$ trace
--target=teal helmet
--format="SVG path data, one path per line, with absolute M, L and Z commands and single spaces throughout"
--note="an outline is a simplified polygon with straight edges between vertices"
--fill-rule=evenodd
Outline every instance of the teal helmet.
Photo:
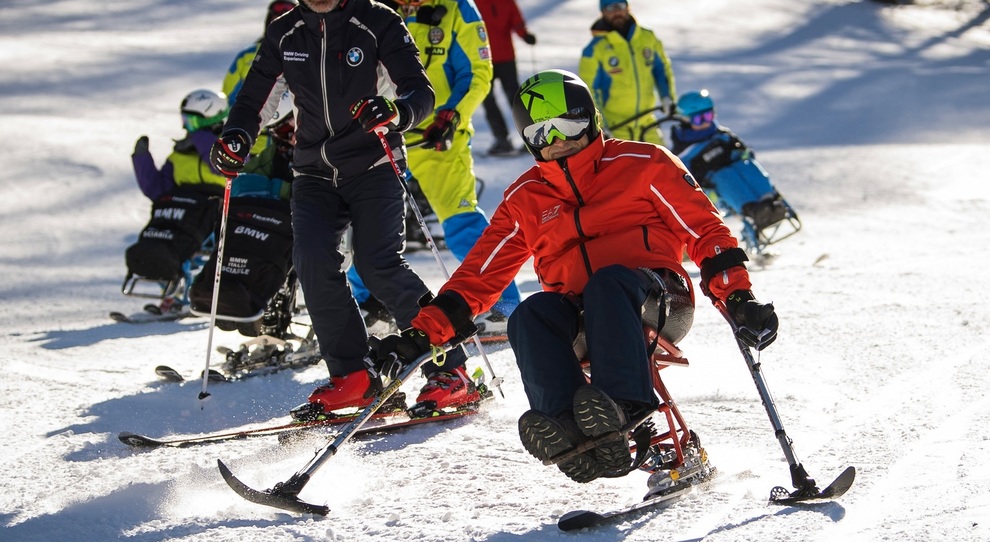
M 227 100 L 224 94 L 205 89 L 198 89 L 185 96 L 181 102 L 180 109 L 185 129 L 190 132 L 205 128 L 212 129 L 221 127 L 228 113 Z
M 707 89 L 703 89 L 699 91 L 692 91 L 682 94 L 678 100 L 677 105 L 679 112 L 685 116 L 690 117 L 696 114 L 711 110 L 714 110 L 714 104 Z
M 547 70 L 535 74 L 523 83 L 513 100 L 512 109 L 517 130 L 522 138 L 527 149 L 538 160 L 543 161 L 539 151 L 557 139 L 577 139 L 586 135 L 591 139 L 597 138 L 601 131 L 599 115 L 588 87 L 576 74 L 562 70 Z M 536 126 L 556 117 L 571 121 L 573 129 L 550 129 L 537 131 L 537 135 L 526 135 Z

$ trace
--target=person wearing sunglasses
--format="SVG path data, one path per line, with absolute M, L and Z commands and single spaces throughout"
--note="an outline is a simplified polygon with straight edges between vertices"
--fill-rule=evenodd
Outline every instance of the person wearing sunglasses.
M 488 228 L 433 301 L 421 310 L 409 329 L 373 342 L 373 354 L 382 370 L 387 372 L 458 336 L 470 335 L 472 316 L 488 309 L 522 265 L 531 259 L 543 290 L 525 298 L 509 319 L 508 336 L 531 408 L 519 418 L 519 434 L 525 449 L 542 461 L 573 449 L 589 439 L 612 431 L 658 407 L 643 328 L 647 315 L 653 318 L 650 325 L 673 344 L 684 338 L 693 320 L 694 302 L 690 276 L 680 263 L 684 250 L 700 269 L 702 290 L 724 302 L 740 327 L 739 339 L 760 350 L 775 340 L 779 321 L 772 305 L 755 301 L 745 263 L 747 256 L 681 161 L 667 149 L 655 144 L 606 138 L 590 90 L 577 75 L 561 70 L 548 70 L 526 79 L 512 104 L 517 130 L 537 162 L 506 189 Z M 566 476 L 582 484 L 629 466 L 629 442 L 618 440 L 557 463 Z M 583 332 L 591 365 L 591 385 L 587 385 L 574 344 Z M 577 412 L 593 412 L 592 416 L 576 416 Z
M 656 124 L 657 95 L 663 115 L 673 114 L 676 94 L 673 68 L 662 43 L 653 31 L 640 26 L 632 16 L 627 2 L 615 0 L 600 0 L 601 17 L 591 26 L 592 38 L 581 54 L 578 67 L 578 74 L 592 90 L 596 104 L 603 115 L 606 129 L 613 137 L 663 144 L 663 138 Z
M 738 136 L 718 122 L 714 103 L 708 89 L 686 92 L 678 99 L 678 109 L 681 115 L 678 123 L 671 130 L 671 150 L 679 156 L 712 199 L 729 213 L 739 215 L 752 222 L 753 227 L 758 234 L 793 215 L 793 211 L 773 186 L 767 173 L 756 162 L 755 154 Z

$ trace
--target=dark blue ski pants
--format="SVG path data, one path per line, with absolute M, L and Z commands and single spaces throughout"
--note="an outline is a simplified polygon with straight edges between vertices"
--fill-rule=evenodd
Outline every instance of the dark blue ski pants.
M 652 383 L 652 365 L 649 361 L 643 331 L 642 308 L 654 283 L 645 273 L 622 266 L 614 265 L 599 270 L 591 276 L 582 295 L 576 299 L 559 293 L 540 292 L 525 298 L 508 320 L 508 339 L 515 354 L 523 383 L 531 408 L 553 416 L 571 411 L 574 392 L 587 381 L 574 350 L 574 340 L 581 331 L 585 332 L 591 368 L 591 381 L 613 399 L 658 404 Z
M 291 204 L 294 241 L 293 260 L 322 354 L 332 376 L 341 376 L 365 367 L 363 360 L 368 352 L 367 331 L 342 269 L 344 257 L 338 250 L 341 238 L 348 226 L 353 224 L 353 243 L 354 263 L 369 289 L 388 309 L 401 329 L 408 328 L 419 309 L 418 301 L 429 289 L 402 256 L 404 237 L 404 190 L 389 163 L 352 178 L 339 181 L 337 186 L 325 179 L 302 175 L 293 180 Z

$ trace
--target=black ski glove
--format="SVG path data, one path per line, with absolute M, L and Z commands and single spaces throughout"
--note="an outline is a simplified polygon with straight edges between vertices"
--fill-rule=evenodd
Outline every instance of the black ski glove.
M 751 291 L 747 290 L 737 290 L 729 295 L 726 301 L 726 307 L 737 325 L 736 335 L 743 343 L 760 351 L 776 340 L 778 327 L 778 319 L 772 303 L 761 303 L 756 301 Z
M 135 144 L 134 151 L 131 156 L 135 156 L 141 154 L 145 154 L 149 153 L 149 137 L 144 135 L 139 137 Z
M 374 364 L 374 369 L 382 376 L 392 379 L 396 377 L 406 365 L 414 361 L 431 350 L 431 342 L 425 333 L 415 328 L 410 328 L 397 335 L 393 334 L 380 339 L 373 336 L 369 337 L 369 345 L 371 349 L 370 356 Z
M 251 148 L 250 140 L 246 133 L 240 130 L 235 130 L 221 136 L 214 144 L 210 153 L 211 163 L 216 170 L 227 177 L 234 177 L 243 169 Z
M 529 45 L 535 45 L 537 41 L 537 40 L 536 36 L 530 33 L 528 33 L 523 36 L 523 41 Z
M 460 117 L 456 110 L 445 109 L 437 112 L 433 123 L 426 128 L 423 135 L 424 144 L 428 147 L 432 148 L 436 151 L 447 151 L 451 146 L 455 131 L 460 121 Z
M 354 103 L 350 109 L 351 115 L 361 126 L 366 132 L 371 132 L 380 127 L 384 127 L 391 131 L 399 131 L 404 124 L 403 111 L 396 103 L 382 96 L 370 96 L 361 99 Z

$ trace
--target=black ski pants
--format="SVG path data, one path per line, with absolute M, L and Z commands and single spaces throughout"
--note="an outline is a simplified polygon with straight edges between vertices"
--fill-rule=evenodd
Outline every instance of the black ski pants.
M 553 292 L 540 292 L 527 297 L 515 310 L 508 320 L 508 339 L 515 354 L 523 383 L 531 408 L 553 416 L 571 412 L 574 392 L 587 382 L 574 349 L 574 341 L 583 330 L 586 335 L 588 358 L 591 362 L 591 382 L 615 400 L 635 401 L 655 405 L 659 404 L 652 386 L 652 365 L 647 358 L 647 347 L 643 332 L 643 306 L 656 283 L 646 273 L 618 265 L 601 268 L 591 276 L 582 295 L 576 298 Z M 685 327 L 679 334 L 678 340 L 687 332 Z M 675 318 L 679 322 L 685 322 L 684 318 Z M 693 320 L 693 305 L 690 309 Z
M 332 376 L 341 376 L 364 368 L 364 359 L 368 352 L 366 327 L 345 278 L 344 257 L 339 250 L 340 241 L 349 224 L 353 226 L 353 262 L 371 293 L 381 301 L 395 318 L 400 329 L 407 329 L 419 310 L 418 301 L 429 289 L 402 256 L 404 237 L 404 191 L 390 163 L 334 184 L 327 180 L 305 175 L 298 176 L 293 180 L 291 204 L 294 240 L 293 259 L 322 355 Z

